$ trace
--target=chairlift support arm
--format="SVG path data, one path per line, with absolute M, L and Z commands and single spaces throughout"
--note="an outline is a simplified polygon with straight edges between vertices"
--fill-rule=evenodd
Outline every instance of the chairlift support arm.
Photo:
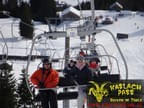
M 103 45 L 99 44 L 97 44 L 96 43 L 95 48 L 99 46 L 103 48 L 103 49 L 107 56 L 108 54 L 108 53 Z M 112 63 L 110 57 L 108 57 L 108 58 L 110 65 L 110 73 L 112 69 Z
M 113 34 L 113 33 L 106 29 L 96 29 L 95 32 L 100 32 L 104 31 L 108 33 L 112 36 L 112 40 L 113 39 L 116 46 L 119 52 L 122 59 L 124 63 L 126 74 L 126 81 L 128 78 L 128 68 L 127 63 L 123 54 L 116 40 L 114 35 Z
M 8 53 L 8 46 L 5 39 L 1 30 L 0 29 L 0 33 L 3 40 L 5 44 L 4 47 L 6 47 L 6 59 L 7 61 Z M 4 51 L 3 50 L 3 52 L 4 52 Z
M 28 72 L 29 67 L 32 53 L 36 39 L 40 38 L 43 34 L 44 33 L 40 34 L 33 38 L 32 43 L 30 50 L 30 54 L 29 54 L 27 63 L 25 75 L 26 81 L 27 86 L 30 93 L 33 98 L 34 96 L 31 90 L 29 85 Z
M 34 96 L 29 86 L 28 72 L 29 67 L 31 59 L 31 56 L 33 51 L 34 45 L 36 41 L 36 39 L 41 38 L 43 36 L 48 37 L 54 35 L 58 37 L 60 34 L 58 33 L 60 32 L 50 32 L 52 33 L 47 33 L 43 34 L 45 33 L 40 34 L 33 38 L 32 43 L 30 50 L 30 52 L 28 58 L 26 69 L 25 75 L 26 81 L 27 86 L 32 97 L 34 97 Z M 66 36 L 66 32 L 61 32 L 62 34 L 61 35 Z

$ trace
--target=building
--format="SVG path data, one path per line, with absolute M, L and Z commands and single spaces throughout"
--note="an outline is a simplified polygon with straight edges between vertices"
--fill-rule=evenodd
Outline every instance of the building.
M 63 12 L 62 10 L 60 17 L 61 15 L 61 18 L 67 20 L 65 19 L 70 20 L 79 20 L 80 18 L 80 11 L 72 7 L 68 7 L 70 8 L 66 8 Z

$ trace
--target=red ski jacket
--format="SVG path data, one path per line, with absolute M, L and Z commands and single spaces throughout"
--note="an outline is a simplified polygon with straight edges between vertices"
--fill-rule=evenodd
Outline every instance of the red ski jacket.
M 93 69 L 97 69 L 99 65 L 94 61 L 92 61 L 89 65 L 89 67 Z
M 47 88 L 52 88 L 56 87 L 59 81 L 59 76 L 57 71 L 53 69 L 50 69 L 49 73 L 47 70 L 39 69 L 35 71 L 30 78 L 31 82 L 38 87 L 39 87 L 39 83 L 42 82 L 44 83 L 44 87 Z

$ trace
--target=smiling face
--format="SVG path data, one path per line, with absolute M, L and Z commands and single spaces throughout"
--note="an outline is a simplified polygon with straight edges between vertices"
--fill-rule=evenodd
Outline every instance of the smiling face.
M 72 60 L 70 63 L 70 66 L 74 66 L 74 62 Z

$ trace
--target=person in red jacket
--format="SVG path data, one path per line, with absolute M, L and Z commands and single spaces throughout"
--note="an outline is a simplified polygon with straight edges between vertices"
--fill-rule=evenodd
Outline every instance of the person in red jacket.
M 99 65 L 100 61 L 99 58 L 92 58 L 94 59 L 90 60 L 89 64 L 89 68 L 90 68 L 93 74 L 91 75 L 96 76 L 94 75 L 98 76 L 100 73 L 99 69 L 100 67 L 100 63 Z
M 49 59 L 45 59 L 41 62 L 43 62 L 43 67 L 35 71 L 30 78 L 31 82 L 35 85 L 36 85 L 37 88 L 40 88 L 39 92 L 40 98 L 42 104 L 42 108 L 58 108 L 57 105 L 57 94 L 55 90 L 52 88 L 54 88 L 58 85 L 59 81 L 59 76 L 57 71 L 53 69 L 52 70 L 51 61 L 50 63 Z M 42 90 L 42 88 L 49 88 L 46 90 Z

